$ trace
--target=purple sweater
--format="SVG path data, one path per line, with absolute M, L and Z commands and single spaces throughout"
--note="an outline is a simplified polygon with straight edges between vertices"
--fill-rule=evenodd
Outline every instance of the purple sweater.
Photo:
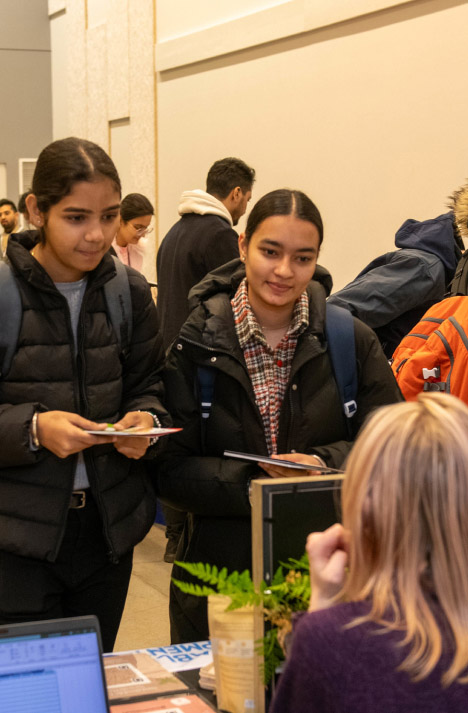
M 404 657 L 404 650 L 395 646 L 402 633 L 392 632 L 382 635 L 373 634 L 378 627 L 371 622 L 348 629 L 343 628 L 346 623 L 368 610 L 367 605 L 362 603 L 348 603 L 302 616 L 296 623 L 292 649 L 270 708 L 271 713 L 468 713 L 468 685 L 453 684 L 444 690 L 440 682 L 441 672 L 446 671 L 451 657 L 446 653 L 429 677 L 418 683 L 412 683 L 407 673 L 395 670 Z

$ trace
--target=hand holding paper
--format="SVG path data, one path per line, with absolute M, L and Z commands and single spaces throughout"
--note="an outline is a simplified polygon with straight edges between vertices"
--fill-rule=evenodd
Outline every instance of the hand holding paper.
M 132 436 L 116 438 L 114 445 L 117 451 L 129 458 L 138 459 L 142 457 L 145 453 L 150 444 L 150 436 L 144 436 L 138 437 Z M 130 411 L 121 420 L 114 424 L 115 431 L 120 431 L 135 427 L 145 429 L 151 429 L 154 425 L 154 419 L 150 413 L 139 411 Z
M 104 437 L 100 435 L 106 424 L 99 424 L 84 418 L 74 413 L 54 410 L 39 413 L 37 417 L 37 426 L 40 445 L 49 450 L 61 459 L 95 445 L 113 442 L 113 438 L 108 435 Z

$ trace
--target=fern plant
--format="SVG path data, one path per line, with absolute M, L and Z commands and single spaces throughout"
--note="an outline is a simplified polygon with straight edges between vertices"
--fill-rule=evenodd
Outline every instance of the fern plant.
M 272 680 L 277 666 L 285 659 L 285 642 L 292 628 L 292 613 L 307 610 L 310 598 L 310 581 L 307 555 L 305 554 L 299 559 L 290 558 L 286 563 L 281 563 L 275 573 L 271 585 L 261 582 L 257 589 L 254 585 L 249 571 L 227 573 L 227 568 L 219 569 L 208 564 L 179 562 L 175 563 L 201 582 L 201 584 L 172 579 L 173 583 L 184 592 L 195 596 L 224 595 L 231 599 L 226 611 L 237 609 L 246 606 L 262 607 L 265 619 L 269 623 L 265 636 L 257 644 L 257 651 L 263 655 L 263 679 L 266 686 Z

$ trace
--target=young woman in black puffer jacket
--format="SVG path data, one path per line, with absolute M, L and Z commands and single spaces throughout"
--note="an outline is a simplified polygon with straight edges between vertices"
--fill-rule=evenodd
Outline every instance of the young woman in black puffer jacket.
M 287 476 L 291 471 L 285 468 L 248 464 L 223 457 L 224 449 L 276 456 L 316 466 L 342 467 L 351 444 L 324 336 L 326 292 L 319 282 L 312 280 L 324 232 L 319 210 L 303 192 L 278 189 L 258 200 L 249 217 L 245 234 L 239 237 L 240 261 L 234 261 L 209 274 L 191 293 L 193 310 L 170 350 L 166 370 L 167 404 L 175 423 L 185 430 L 171 438 L 158 467 L 158 492 L 170 504 L 192 513 L 180 543 L 177 559 L 190 562 L 203 562 L 240 570 L 251 567 L 249 483 L 254 477 Z M 357 414 L 353 420 L 355 433 L 372 408 L 400 400 L 401 396 L 375 334 L 358 320 L 354 320 L 356 363 L 358 377 Z M 171 630 L 173 643 L 203 639 L 208 635 L 205 600 L 186 595 L 173 586 L 170 600 Z M 199 388 L 199 367 L 214 369 L 212 406 L 208 418 L 202 418 Z M 178 579 L 188 578 L 176 565 L 173 575 Z
M 20 234 L 9 239 L 7 255 L 21 298 L 22 318 L 16 351 L 9 370 L 0 381 L 0 623 L 86 614 L 99 616 L 105 650 L 112 650 L 125 601 L 132 565 L 132 551 L 154 522 L 155 498 L 142 460 L 150 445 L 150 438 L 91 435 L 87 430 L 102 431 L 110 421 L 118 431 L 131 426 L 153 427 L 158 420 L 167 425 L 167 414 L 160 403 L 162 384 L 159 372 L 163 356 L 155 308 L 146 279 L 134 270 L 126 268 L 132 303 L 132 339 L 124 356 L 109 316 L 104 287 L 116 274 L 114 259 L 108 252 L 119 223 L 120 181 L 114 165 L 103 149 L 89 142 L 71 138 L 51 143 L 39 157 L 26 207 L 39 232 Z

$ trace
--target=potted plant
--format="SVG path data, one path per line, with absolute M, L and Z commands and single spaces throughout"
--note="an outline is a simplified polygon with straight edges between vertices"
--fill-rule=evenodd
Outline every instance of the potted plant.
M 183 592 L 197 596 L 225 596 L 227 605 L 226 612 L 248 607 L 261 607 L 267 624 L 265 636 L 257 642 L 257 651 L 263 656 L 263 679 L 265 686 L 270 682 L 279 664 L 284 660 L 288 636 L 292 628 L 292 616 L 294 612 L 307 610 L 310 598 L 310 584 L 308 559 L 305 553 L 299 560 L 291 558 L 277 569 L 270 586 L 262 581 L 258 587 L 254 586 L 249 570 L 229 573 L 226 568 L 219 569 L 208 564 L 177 562 L 179 566 L 200 581 L 200 585 L 173 579 L 174 584 L 180 588 Z

